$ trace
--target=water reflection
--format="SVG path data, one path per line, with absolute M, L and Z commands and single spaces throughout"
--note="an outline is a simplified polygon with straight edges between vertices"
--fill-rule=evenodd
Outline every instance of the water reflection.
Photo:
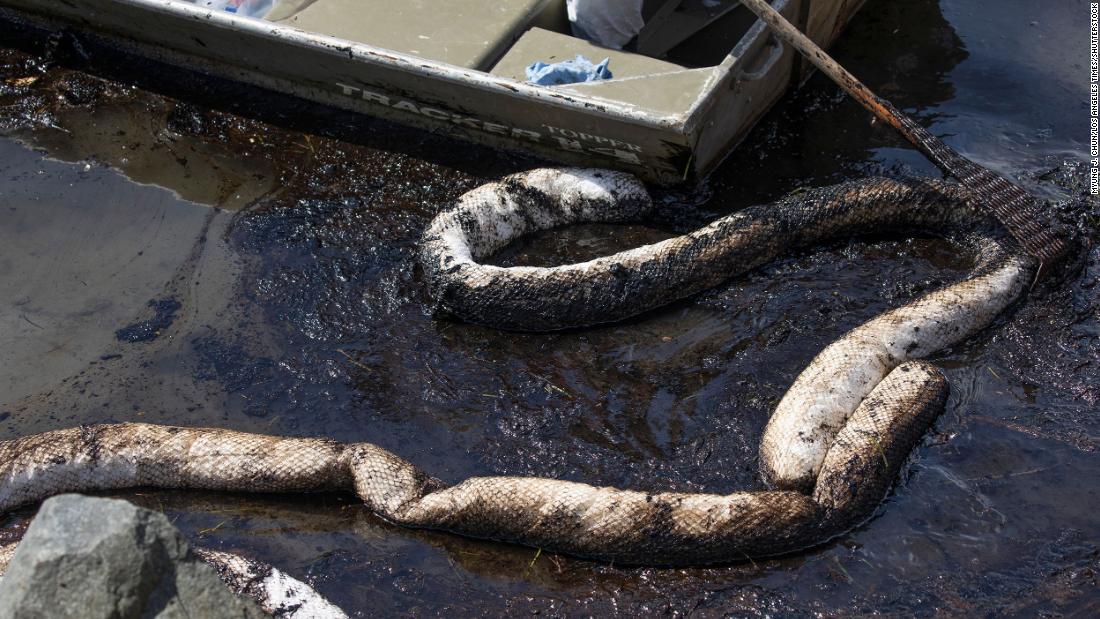
M 888 126 L 873 122 L 872 116 L 823 75 L 815 74 L 803 89 L 781 102 L 712 178 L 716 193 L 711 208 L 734 208 L 780 196 L 799 184 L 821 185 L 868 174 L 912 174 L 935 175 L 939 173 Z M 937 108 L 956 97 L 955 82 L 948 76 L 969 56 L 966 47 L 935 1 L 911 0 L 896 2 L 870 2 L 851 25 L 835 51 L 835 57 L 875 91 L 928 126 L 935 126 L 945 114 Z M 755 179 L 746 192 L 744 178 Z
M 234 126 L 212 124 L 217 119 L 192 106 L 160 99 L 150 100 L 137 90 L 120 88 L 73 72 L 55 80 L 23 71 L 28 74 L 11 76 L 9 81 L 31 87 L 43 94 L 54 94 L 60 101 L 37 108 L 38 112 L 8 130 L 7 134 L 62 161 L 85 162 L 117 168 L 133 181 L 172 189 L 185 200 L 236 210 L 275 190 L 280 183 L 262 136 L 227 136 Z M 29 105 L 31 98 L 10 98 L 14 106 Z M 226 146 L 230 141 L 246 147 L 229 150 Z

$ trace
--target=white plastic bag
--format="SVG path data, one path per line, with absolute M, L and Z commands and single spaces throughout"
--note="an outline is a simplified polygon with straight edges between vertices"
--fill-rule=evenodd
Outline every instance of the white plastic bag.
M 642 0 L 567 0 L 568 17 L 572 25 L 574 35 L 605 47 L 616 49 L 620 49 L 638 34 L 644 25 L 642 14 Z

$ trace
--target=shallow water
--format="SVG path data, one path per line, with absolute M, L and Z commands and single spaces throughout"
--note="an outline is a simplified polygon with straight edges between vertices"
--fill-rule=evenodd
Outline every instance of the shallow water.
M 417 238 L 431 216 L 464 190 L 535 163 L 427 134 L 228 87 L 209 97 L 183 76 L 168 85 L 138 74 L 106 82 L 22 51 L 0 51 L 0 205 L 0 438 L 80 423 L 137 420 L 376 442 L 448 481 L 481 474 L 538 475 L 639 488 L 723 491 L 759 487 L 755 458 L 764 421 L 793 378 L 820 349 L 860 321 L 959 275 L 968 263 L 946 243 L 922 239 L 858 241 L 786 258 L 696 297 L 618 325 L 558 334 L 513 334 L 430 318 L 413 258 Z M 1094 615 L 1100 612 L 1100 479 L 1100 340 L 1098 251 L 1090 246 L 1082 269 L 1057 290 L 1040 290 L 993 328 L 936 358 L 951 380 L 951 400 L 873 520 L 835 542 L 796 556 L 704 569 L 622 568 L 443 534 L 395 528 L 372 517 L 349 496 L 290 498 L 142 491 L 119 495 L 164 510 L 197 542 L 266 560 L 315 586 L 349 612 L 370 616 L 385 608 L 411 615 L 534 613 L 777 616 L 827 615 Z M 871 0 L 835 50 L 842 63 L 965 153 L 1061 205 L 1063 215 L 1093 240 L 1100 225 L 1100 206 L 1085 198 L 1087 2 L 1070 0 L 1040 7 L 1024 0 Z M 937 174 L 931 166 L 819 76 L 769 114 L 746 144 L 698 191 L 673 194 L 651 226 L 591 227 L 538 236 L 498 257 L 504 263 L 549 263 L 580 259 L 652 240 L 801 186 L 825 184 L 872 174 Z M 32 511 L 24 510 L 4 524 L 15 535 Z

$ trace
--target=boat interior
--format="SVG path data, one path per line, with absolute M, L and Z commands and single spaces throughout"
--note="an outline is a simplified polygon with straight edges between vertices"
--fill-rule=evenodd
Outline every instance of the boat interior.
M 549 64 L 583 55 L 595 64 L 607 58 L 614 81 L 719 65 L 756 21 L 753 15 L 736 0 L 643 0 L 642 13 L 646 26 L 622 49 L 610 49 L 573 35 L 564 0 L 510 0 L 503 2 L 460 0 L 405 0 L 399 3 L 357 0 L 277 0 L 261 14 L 263 19 L 313 33 L 335 37 L 521 81 L 525 80 L 525 68 L 538 60 Z M 194 0 L 199 5 L 214 4 L 205 0 Z

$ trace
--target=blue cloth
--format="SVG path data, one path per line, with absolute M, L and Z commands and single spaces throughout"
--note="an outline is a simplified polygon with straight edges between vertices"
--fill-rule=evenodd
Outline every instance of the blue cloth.
M 582 55 L 577 55 L 576 59 L 563 61 L 551 64 L 538 61 L 527 67 L 526 72 L 527 82 L 539 85 L 559 85 L 602 80 L 612 78 L 612 74 L 608 68 L 610 58 L 606 58 L 598 64 L 594 64 Z

